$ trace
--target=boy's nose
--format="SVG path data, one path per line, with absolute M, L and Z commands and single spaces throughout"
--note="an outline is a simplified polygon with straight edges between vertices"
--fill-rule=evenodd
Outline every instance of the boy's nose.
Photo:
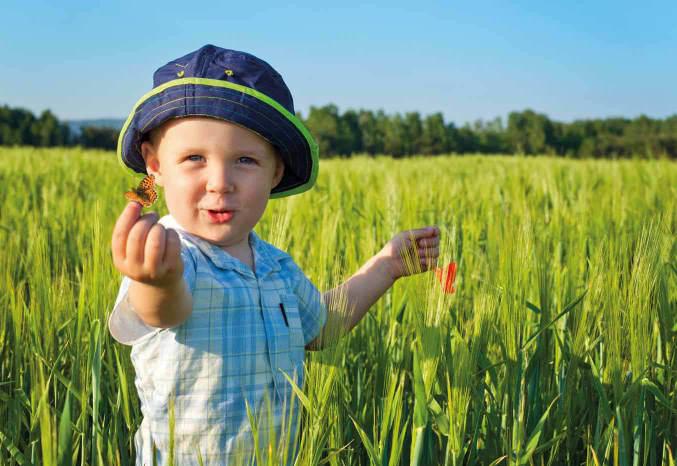
M 207 191 L 214 192 L 229 192 L 233 191 L 235 187 L 234 185 L 232 172 L 225 170 L 216 170 L 210 174 L 206 187 Z

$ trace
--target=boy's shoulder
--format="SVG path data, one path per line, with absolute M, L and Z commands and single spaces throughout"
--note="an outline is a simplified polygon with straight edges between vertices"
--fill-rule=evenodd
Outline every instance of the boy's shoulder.
M 293 262 L 292 256 L 287 252 L 279 248 L 273 244 L 261 238 L 256 232 L 252 230 L 251 233 L 253 242 L 251 243 L 259 250 L 267 253 L 273 259 L 281 261 L 289 261 Z
M 291 275 L 302 272 L 300 268 L 289 253 L 264 240 L 252 230 L 251 233 L 253 246 L 261 256 L 266 256 L 272 262 L 277 262 L 281 268 L 282 272 Z

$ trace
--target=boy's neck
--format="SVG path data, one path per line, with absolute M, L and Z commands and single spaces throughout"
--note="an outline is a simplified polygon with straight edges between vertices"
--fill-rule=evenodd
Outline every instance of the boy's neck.
M 239 245 L 227 248 L 222 247 L 223 250 L 232 256 L 236 258 L 248 266 L 255 274 L 255 264 L 253 250 L 248 240 L 243 242 Z
M 255 263 L 253 249 L 251 245 L 253 232 L 253 230 L 249 231 L 245 239 L 237 244 L 228 247 L 215 245 L 205 238 L 201 238 L 200 236 L 190 232 L 177 222 L 171 214 L 166 216 L 170 220 L 167 220 L 170 228 L 175 226 L 193 235 L 218 247 L 219 247 L 233 257 L 236 258 L 248 266 L 255 274 Z

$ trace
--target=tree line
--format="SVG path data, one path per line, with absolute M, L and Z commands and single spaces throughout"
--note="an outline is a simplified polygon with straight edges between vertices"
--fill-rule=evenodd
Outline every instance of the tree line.
M 481 120 L 458 127 L 453 122 L 445 122 L 442 113 L 436 113 L 423 117 L 417 112 L 387 115 L 383 111 L 351 110 L 340 113 L 334 104 L 321 107 L 311 107 L 305 122 L 318 141 L 321 155 L 332 155 L 358 153 L 385 154 L 400 157 L 416 154 L 469 153 L 516 154 L 547 154 L 577 158 L 586 157 L 677 157 L 677 114 L 664 119 L 653 119 L 643 115 L 633 119 L 616 118 L 579 120 L 569 123 L 553 121 L 548 116 L 528 109 L 509 113 L 506 124 L 499 118 L 486 122 Z
M 529 109 L 510 113 L 505 124 L 501 118 L 457 126 L 451 122 L 446 122 L 440 112 L 424 116 L 417 112 L 387 115 L 384 111 L 356 110 L 350 109 L 340 113 L 336 105 L 331 104 L 320 107 L 311 106 L 306 118 L 299 115 L 319 143 L 321 157 L 346 156 L 357 153 L 376 154 L 388 154 L 394 157 L 403 157 L 417 154 L 430 155 L 451 153 L 524 154 L 546 154 L 576 158 L 589 157 L 677 157 L 677 114 L 663 119 L 653 119 L 643 115 L 633 119 L 619 117 L 600 119 L 577 120 L 570 123 L 553 121 L 546 115 Z M 79 146 L 115 150 L 119 133 L 117 129 L 88 126 L 82 127 L 79 135 L 74 134 L 47 109 L 37 118 L 28 110 L 3 106 L 0 110 L 0 145 L 63 146 Z
M 79 145 L 83 147 L 116 150 L 118 130 L 113 128 L 105 128 L 90 126 L 81 128 L 80 134 L 73 133 L 68 125 L 59 121 L 50 110 L 44 110 L 38 118 L 28 110 L 20 108 L 13 108 L 6 105 L 0 107 L 0 145 L 23 145 L 41 147 L 66 146 L 74 146 Z

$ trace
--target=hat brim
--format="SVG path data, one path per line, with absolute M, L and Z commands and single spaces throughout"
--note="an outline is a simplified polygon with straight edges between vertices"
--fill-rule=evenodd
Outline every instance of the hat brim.
M 310 189 L 316 181 L 319 161 L 318 146 L 311 134 L 299 119 L 270 97 L 251 88 L 226 81 L 202 78 L 181 78 L 160 85 L 139 99 L 127 119 L 119 135 L 117 151 L 119 161 L 126 167 L 138 173 L 147 173 L 140 149 L 142 135 L 170 119 L 191 116 L 206 116 L 225 120 L 242 126 L 257 133 L 276 147 L 285 164 L 285 172 L 280 182 L 271 192 L 270 198 L 278 198 L 300 193 Z

